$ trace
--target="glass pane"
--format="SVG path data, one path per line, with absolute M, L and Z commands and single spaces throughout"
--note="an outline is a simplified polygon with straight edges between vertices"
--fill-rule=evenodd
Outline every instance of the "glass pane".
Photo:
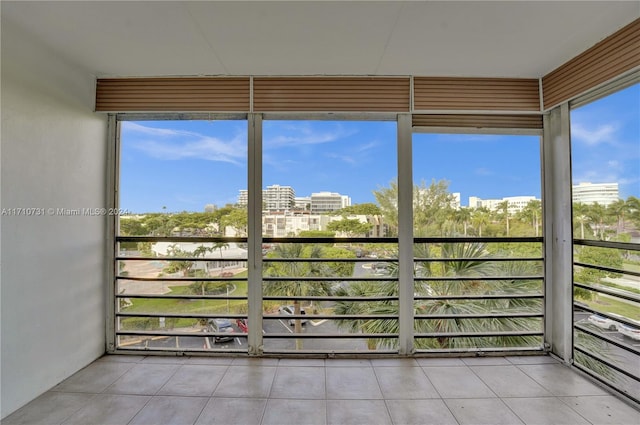
M 266 238 L 297 238 L 299 242 L 265 242 L 263 247 L 264 339 L 265 351 L 309 350 L 350 352 L 392 348 L 397 345 L 395 337 L 383 338 L 384 334 L 397 333 L 397 279 L 388 267 L 397 257 L 397 243 L 325 242 L 315 243 L 313 238 L 377 238 L 397 234 L 397 212 L 390 217 L 386 210 L 397 209 L 396 170 L 396 122 L 292 121 L 265 121 L 263 132 L 263 199 L 262 232 Z M 389 291 L 391 300 L 360 301 Z M 382 315 L 378 320 L 359 320 L 362 315 Z M 295 334 L 315 334 L 315 338 L 295 338 Z M 362 297 L 355 302 L 349 297 Z M 330 338 L 338 334 L 343 338 Z
M 448 236 L 474 236 L 483 237 L 506 236 L 540 236 L 542 231 L 540 141 L 539 136 L 439 134 L 413 134 L 414 209 L 414 236 L 419 237 Z
M 119 187 L 119 205 L 127 214 L 120 217 L 118 233 L 119 237 L 140 236 L 163 238 L 149 241 L 120 240 L 117 264 L 116 292 L 117 326 L 120 346 L 132 349 L 156 349 L 179 348 L 192 350 L 231 349 L 246 349 L 246 345 L 236 333 L 245 333 L 236 321 L 247 317 L 247 251 L 246 242 L 228 237 L 246 236 L 246 209 L 236 205 L 238 191 L 247 185 L 247 124 L 245 120 L 229 121 L 164 120 L 160 121 L 121 121 L 121 149 Z M 227 332 L 230 328 L 234 334 L 233 339 L 217 335 L 201 335 Z M 185 336 L 153 336 L 177 333 Z M 226 321 L 230 327 L 217 326 Z M 144 335 L 126 335 L 127 331 Z M 184 238 L 200 238 L 192 242 Z

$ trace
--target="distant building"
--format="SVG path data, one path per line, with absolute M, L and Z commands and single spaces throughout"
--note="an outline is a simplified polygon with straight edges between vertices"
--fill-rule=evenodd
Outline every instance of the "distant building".
M 296 212 L 291 211 L 289 212 L 279 212 L 267 213 L 262 215 L 262 232 L 264 237 L 290 237 L 297 236 L 303 231 L 322 231 L 327 230 L 327 226 L 330 222 L 342 220 L 343 216 L 333 216 L 325 214 L 298 211 Z M 349 215 L 346 219 L 356 219 L 363 223 L 371 223 L 373 226 L 370 232 L 365 236 L 374 237 L 382 237 L 386 235 L 386 227 L 381 216 Z
M 539 200 L 533 196 L 523 196 L 505 197 L 501 199 L 483 199 L 471 196 L 473 197 L 469 197 L 469 208 L 475 208 L 484 207 L 491 211 L 496 211 L 501 203 L 507 201 L 507 206 L 509 214 L 512 215 L 517 213 L 523 210 L 530 201 Z
M 572 186 L 572 199 L 574 203 L 592 204 L 597 203 L 604 206 L 611 204 L 619 200 L 619 194 L 618 183 L 595 183 L 583 182 Z
M 295 201 L 295 209 L 298 210 L 306 211 L 310 211 L 311 207 L 311 197 L 296 197 L 294 203 Z
M 311 193 L 311 213 L 323 213 L 337 210 L 351 205 L 351 197 L 337 193 L 328 192 Z
M 204 212 L 209 213 L 215 212 L 217 208 L 217 206 L 213 204 L 206 204 L 204 208 Z
M 265 210 L 270 211 L 283 211 L 295 208 L 295 192 L 293 188 L 289 186 L 271 185 L 262 191 L 262 200 Z M 240 190 L 237 203 L 240 206 L 244 207 L 248 205 L 248 190 Z

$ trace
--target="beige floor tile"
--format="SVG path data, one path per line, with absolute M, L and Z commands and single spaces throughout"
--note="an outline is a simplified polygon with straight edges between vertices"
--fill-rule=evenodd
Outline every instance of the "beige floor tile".
M 330 425 L 391 425 L 391 419 L 384 400 L 327 400 L 327 423 Z
M 264 412 L 267 399 L 249 398 L 211 398 L 197 420 L 196 425 L 260 425 Z
M 128 424 L 131 420 L 147 403 L 152 398 L 148 396 L 132 395 L 123 395 L 99 394 L 94 397 L 85 407 L 75 413 L 62 424 L 67 425 L 86 425 L 90 424 L 111 425 L 123 425 Z
M 326 370 L 327 399 L 383 399 L 382 394 L 372 367 L 328 367 Z
M 424 425 L 428 424 L 447 425 L 458 425 L 458 423 L 443 401 L 439 399 L 434 399 L 430 400 L 387 400 L 386 402 L 392 421 L 393 425 Z
M 487 385 L 500 397 L 543 397 L 552 396 L 552 394 L 515 366 L 476 366 L 471 368 L 482 381 Z
M 276 373 L 269 397 L 274 398 L 320 399 L 325 399 L 326 395 L 325 380 L 325 372 L 324 368 L 310 367 L 279 367 Z
M 218 385 L 214 393 L 214 397 L 238 397 L 261 398 L 268 398 L 277 368 L 266 366 L 230 366 L 225 375 Z
M 379 385 L 385 399 L 417 399 L 440 398 L 439 394 L 424 373 L 422 368 L 400 367 L 376 367 L 374 368 L 378 381 Z
M 103 391 L 136 365 L 136 363 L 114 362 L 95 362 L 76 373 L 52 389 L 53 391 L 74 392 L 99 393 Z
M 125 373 L 109 387 L 104 392 L 114 394 L 126 394 L 155 395 L 172 376 L 180 366 L 176 364 L 150 364 L 138 363 Z
M 487 398 L 496 397 L 495 393 L 467 367 L 423 367 L 425 373 L 442 398 Z
M 0 422 L 4 425 L 52 425 L 61 423 L 74 413 L 84 407 L 95 395 L 94 394 L 51 392 L 47 392 L 18 410 Z
M 605 391 L 585 378 L 579 375 L 564 365 L 556 364 L 540 364 L 538 365 L 524 365 L 518 366 L 522 371 L 556 396 L 570 396 L 593 395 L 608 395 Z
M 444 400 L 449 409 L 453 414 L 458 422 L 462 425 L 515 425 L 523 423 L 508 407 L 501 399 L 490 398 L 488 399 L 448 399 Z
M 502 399 L 507 406 L 527 425 L 556 425 L 565 424 L 569 425 L 590 424 L 586 420 L 575 411 L 561 401 L 554 397 L 546 398 L 508 398 Z
M 262 425 L 326 425 L 326 400 L 280 399 L 269 399 L 267 404 L 262 422 Z
M 228 366 L 192 365 L 182 365 L 158 392 L 159 395 L 192 396 L 211 396 L 215 389 L 227 370 Z
M 568 397 L 561 397 L 560 399 L 578 413 L 589 421 L 595 424 L 609 425 L 636 425 L 640 424 L 640 411 L 613 396 L 608 395 L 606 396 L 590 396 Z
M 206 405 L 208 398 L 204 397 L 185 397 L 163 396 L 157 396 L 152 398 L 138 414 L 133 419 L 128 425 L 193 425 Z

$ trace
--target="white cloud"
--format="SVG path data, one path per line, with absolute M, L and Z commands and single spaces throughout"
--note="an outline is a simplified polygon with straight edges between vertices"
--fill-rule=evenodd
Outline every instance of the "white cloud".
M 495 174 L 494 173 L 493 171 L 487 168 L 481 167 L 475 169 L 475 174 L 483 176 L 487 176 Z
M 141 136 L 133 136 L 131 144 L 132 148 L 141 151 L 150 157 L 162 160 L 173 160 L 198 159 L 231 163 L 241 165 L 246 164 L 246 134 L 239 134 L 229 140 L 208 136 L 195 132 L 179 130 L 165 129 L 145 126 L 127 121 L 124 130 L 136 133 Z
M 588 129 L 581 123 L 572 123 L 571 128 L 571 136 L 574 141 L 585 144 L 589 146 L 596 146 L 605 143 L 611 143 L 615 141 L 614 136 L 618 129 L 614 124 L 606 124 L 600 125 L 593 129 Z
M 332 125 L 331 128 L 314 128 L 310 124 L 305 122 L 298 125 L 287 123 L 282 125 L 272 124 L 265 127 L 265 133 L 263 145 L 264 149 L 268 149 L 284 147 L 292 147 L 330 143 L 357 133 L 357 131 L 345 129 L 342 125 Z M 276 133 L 272 136 L 268 133 Z

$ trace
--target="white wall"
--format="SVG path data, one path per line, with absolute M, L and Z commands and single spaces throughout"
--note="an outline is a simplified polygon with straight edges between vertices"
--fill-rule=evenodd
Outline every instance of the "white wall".
M 1 303 L 1 348 L 0 417 L 4 417 L 99 357 L 105 350 L 105 217 L 61 216 L 46 211 L 50 208 L 105 207 L 106 117 L 93 113 L 95 79 L 88 71 L 69 63 L 11 23 L 2 19 L 1 128 L 1 208 L 5 210 L 1 220 L 1 260 L 0 265 Z M 20 207 L 44 208 L 44 216 L 11 215 L 10 209 Z

